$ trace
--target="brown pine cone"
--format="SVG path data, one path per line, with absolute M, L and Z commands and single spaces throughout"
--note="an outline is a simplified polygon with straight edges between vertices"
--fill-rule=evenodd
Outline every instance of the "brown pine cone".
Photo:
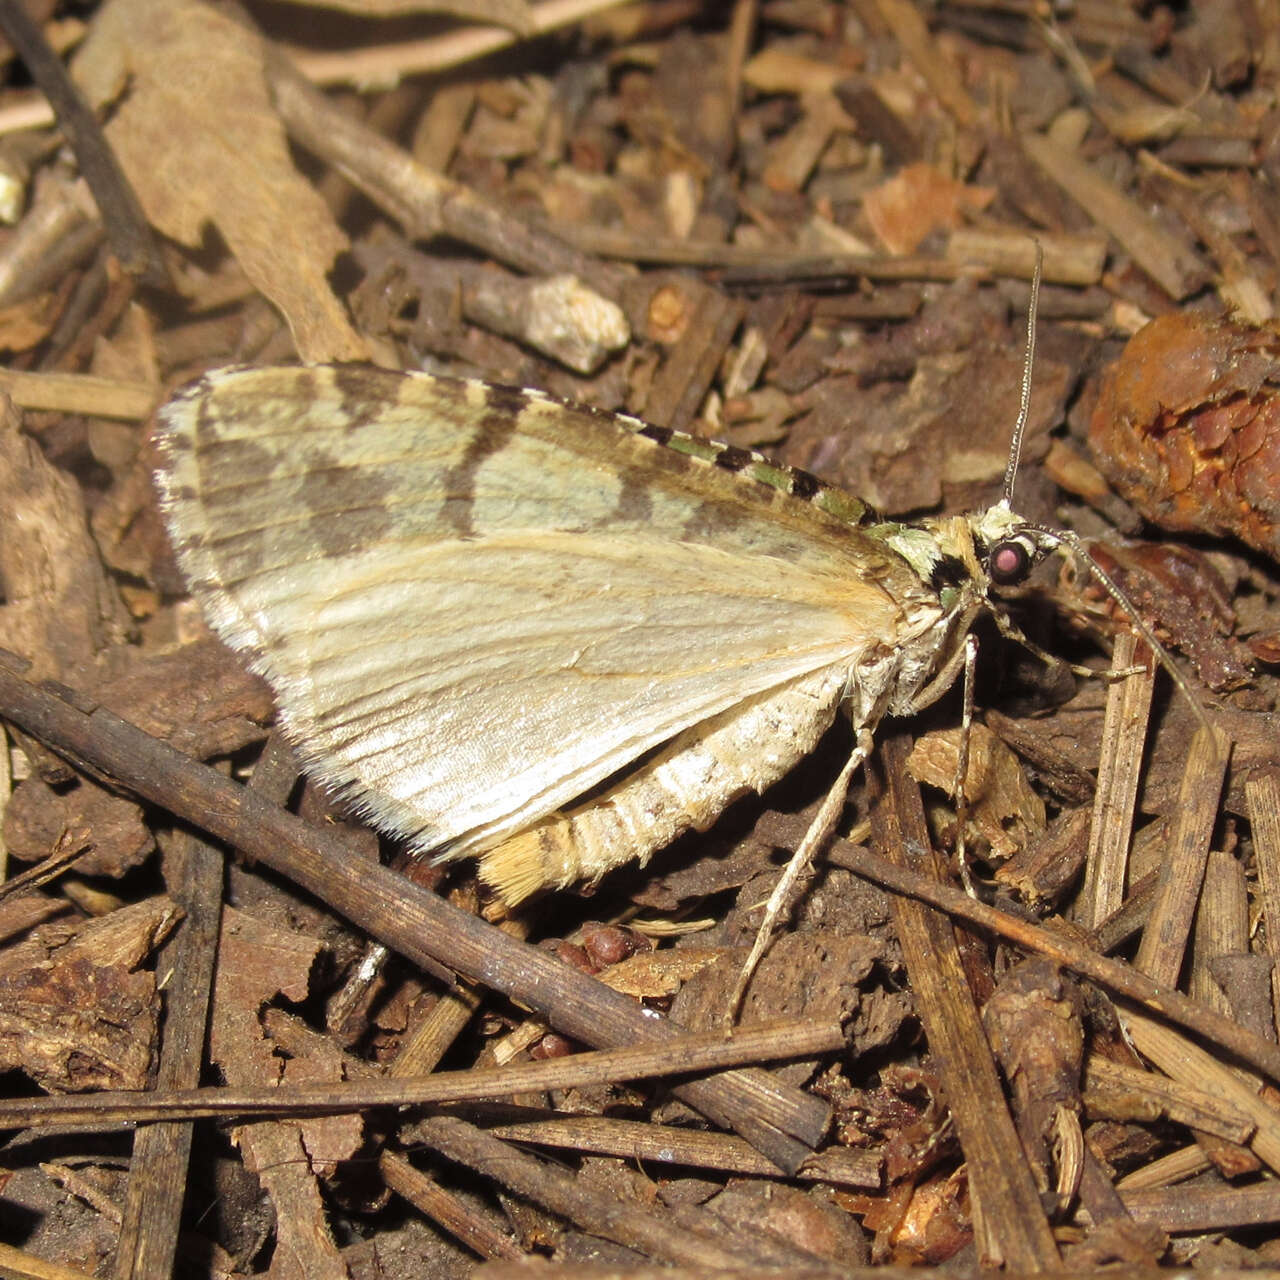
M 1280 560 L 1280 326 L 1254 327 L 1187 314 L 1173 314 L 1153 320 L 1131 339 L 1118 361 L 1106 371 L 1090 428 L 1090 443 L 1097 463 L 1114 487 L 1146 518 L 1167 529 L 1230 534 Z

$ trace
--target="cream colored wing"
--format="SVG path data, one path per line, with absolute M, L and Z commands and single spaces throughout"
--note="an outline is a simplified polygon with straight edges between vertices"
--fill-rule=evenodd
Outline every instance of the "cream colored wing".
M 937 614 L 917 577 L 876 543 L 789 496 L 641 438 L 602 415 L 476 384 L 363 370 L 289 369 L 222 372 L 189 389 L 161 412 L 159 481 L 178 560 L 212 623 L 276 688 L 284 723 L 315 777 L 342 790 L 377 822 L 427 849 L 480 850 L 545 816 L 676 733 L 754 695 L 835 663 L 853 667 L 873 648 L 926 626 Z

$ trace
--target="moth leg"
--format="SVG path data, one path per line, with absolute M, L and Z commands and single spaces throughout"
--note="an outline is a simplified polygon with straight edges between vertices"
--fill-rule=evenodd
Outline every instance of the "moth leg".
M 955 852 L 960 876 L 966 890 L 971 897 L 977 897 L 967 862 L 965 836 L 969 812 L 967 783 L 974 704 L 974 691 L 977 649 L 977 639 L 971 633 L 965 636 L 964 649 L 961 731 L 957 751 L 957 763 L 953 790 L 956 800 L 956 829 Z
M 962 669 L 965 659 L 965 646 L 963 642 L 955 645 L 947 657 L 940 671 L 930 679 L 926 685 L 915 694 L 906 713 L 913 715 L 930 706 L 947 692 Z M 955 634 L 966 636 L 978 610 L 977 605 L 958 619 Z
M 864 726 L 858 731 L 856 746 L 823 802 L 769 898 L 751 950 L 743 965 L 725 1014 L 725 1028 L 731 1028 L 736 1019 L 748 985 L 773 936 L 779 920 L 790 910 L 797 884 L 810 867 L 817 851 L 829 838 L 841 814 L 853 773 L 865 760 L 873 745 L 872 733 Z
M 610 870 L 633 860 L 642 861 L 689 829 L 706 830 L 732 801 L 752 791 L 761 792 L 811 752 L 833 721 L 847 684 L 848 670 L 844 663 L 800 677 L 741 703 L 682 732 L 646 764 L 588 803 L 548 818 L 480 855 L 479 875 L 510 906 L 543 888 L 563 888 L 579 880 L 596 880 Z
M 1074 674 L 1086 678 L 1097 678 L 1107 680 L 1118 680 L 1145 672 L 1148 668 L 1138 665 L 1120 669 L 1110 668 L 1100 670 L 1068 662 L 1048 652 L 1025 635 L 1017 625 L 1001 610 L 993 608 L 992 613 L 998 629 L 1002 635 L 1018 644 L 1050 668 L 1063 665 Z

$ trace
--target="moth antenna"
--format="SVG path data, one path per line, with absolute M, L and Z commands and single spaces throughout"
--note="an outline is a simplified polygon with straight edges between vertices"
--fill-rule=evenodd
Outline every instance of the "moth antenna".
M 1187 701 L 1201 726 L 1209 732 L 1213 727 L 1203 705 L 1195 691 L 1173 661 L 1168 651 L 1159 641 L 1136 607 L 1119 586 L 1089 553 L 1081 539 L 1072 531 L 1047 529 L 1036 526 L 1037 531 L 1048 540 L 1070 548 L 1112 599 L 1120 606 L 1139 635 L 1149 647 L 1159 663 L 1169 675 L 1177 688 Z
M 1019 413 L 1013 429 L 1008 461 L 1004 478 L 1002 495 L 1005 505 L 1011 507 L 1014 487 L 1025 430 L 1029 415 L 1036 336 L 1036 325 L 1044 255 L 1042 242 L 1035 240 L 1036 255 L 1030 289 Z
M 1189 704 L 1202 727 L 1211 731 L 1212 725 L 1198 696 L 1134 605 L 1111 577 L 1091 556 L 1081 540 L 1073 532 L 1032 525 L 1033 530 L 1048 542 L 1069 547 L 1120 608 Z M 1002 504 L 1010 509 L 1029 411 L 1036 339 L 1036 326 L 1044 257 L 1043 244 L 1037 238 L 1035 263 L 1031 280 L 1019 412 L 1013 430 L 1003 485 Z

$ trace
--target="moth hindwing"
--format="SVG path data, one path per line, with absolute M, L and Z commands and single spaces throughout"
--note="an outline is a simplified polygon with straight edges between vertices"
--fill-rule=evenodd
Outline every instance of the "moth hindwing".
M 951 681 L 964 632 L 986 596 L 991 547 L 1021 527 L 1004 503 L 979 515 L 906 524 L 878 523 L 858 500 L 763 458 L 519 389 L 351 366 L 219 370 L 180 392 L 159 413 L 157 482 L 177 559 L 210 624 L 274 686 L 283 724 L 310 772 L 384 829 L 438 856 L 480 855 L 482 876 L 509 902 L 647 857 L 688 827 L 706 828 L 735 796 L 766 788 L 810 750 L 843 704 L 858 731 L 871 730 L 885 712 L 907 712 Z M 573 803 L 614 775 L 621 778 L 587 804 Z

